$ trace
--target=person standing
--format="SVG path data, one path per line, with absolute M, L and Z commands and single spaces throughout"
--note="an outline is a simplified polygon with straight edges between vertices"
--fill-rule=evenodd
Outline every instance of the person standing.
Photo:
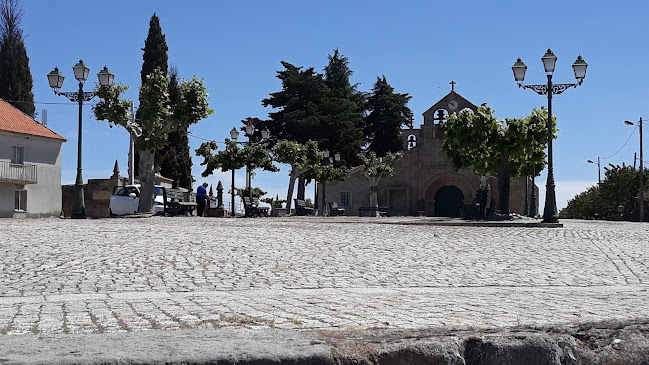
M 207 193 L 207 189 L 208 183 L 204 182 L 202 185 L 197 188 L 197 215 L 201 217 L 203 216 L 208 198 Z

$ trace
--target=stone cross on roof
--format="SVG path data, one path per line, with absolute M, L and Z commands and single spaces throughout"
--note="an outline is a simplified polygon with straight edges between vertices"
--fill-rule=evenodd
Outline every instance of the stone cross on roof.
M 452 91 L 454 91 L 454 85 L 457 83 L 454 81 L 452 81 L 448 84 L 451 84 L 452 88 L 451 92 Z

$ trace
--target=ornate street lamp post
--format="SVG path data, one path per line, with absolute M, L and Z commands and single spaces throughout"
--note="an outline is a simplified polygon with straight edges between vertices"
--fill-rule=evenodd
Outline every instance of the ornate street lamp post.
M 245 125 L 245 133 L 248 138 L 247 144 L 244 142 L 238 142 L 239 133 L 235 127 L 230 131 L 230 135 L 232 140 L 242 145 L 252 146 L 256 143 L 260 143 L 264 141 L 270 137 L 270 132 L 266 128 L 260 131 L 261 137 L 259 141 L 253 142 L 251 138 L 257 130 L 252 124 Z M 249 193 L 249 197 L 252 201 L 251 174 L 246 163 L 246 187 Z M 235 216 L 234 210 L 235 188 L 234 182 L 235 176 L 235 172 L 233 169 L 232 174 L 232 209 L 231 216 Z
M 73 68 L 75 78 L 79 83 L 79 90 L 76 92 L 59 92 L 64 80 L 64 76 L 62 75 L 57 67 L 47 75 L 49 84 L 55 94 L 61 96 L 65 96 L 71 101 L 78 102 L 79 108 L 78 147 L 77 173 L 75 184 L 75 191 L 71 218 L 76 219 L 85 219 L 86 217 L 83 187 L 82 168 L 82 107 L 84 101 L 89 101 L 97 95 L 93 92 L 84 92 L 83 87 L 84 83 L 87 79 L 89 72 L 89 68 L 87 68 L 81 59 Z M 112 86 L 114 82 L 114 75 L 105 67 L 97 75 L 101 86 Z
M 639 151 L 640 155 L 639 180 L 639 198 L 640 202 L 639 207 L 639 221 L 644 223 L 644 183 L 643 160 L 643 147 L 642 140 L 643 136 L 642 132 L 643 120 L 641 116 L 638 123 L 638 124 L 628 121 L 623 122 L 628 125 L 637 126 L 639 127 L 640 149 Z
M 581 85 L 586 75 L 587 64 L 580 55 L 572 65 L 576 80 L 579 82 L 568 84 L 552 84 L 552 78 L 557 58 L 549 48 L 545 55 L 541 58 L 547 75 L 548 84 L 538 85 L 522 85 L 527 67 L 519 57 L 516 62 L 512 67 L 515 80 L 520 88 L 530 89 L 536 92 L 540 95 L 547 95 L 548 101 L 548 119 L 547 123 L 548 137 L 548 173 L 546 187 L 546 198 L 543 216 L 543 222 L 550 223 L 554 223 L 558 222 L 558 213 L 556 204 L 555 185 L 553 170 L 553 165 L 552 142 L 554 128 L 552 114 L 552 94 L 560 94 L 569 88 Z

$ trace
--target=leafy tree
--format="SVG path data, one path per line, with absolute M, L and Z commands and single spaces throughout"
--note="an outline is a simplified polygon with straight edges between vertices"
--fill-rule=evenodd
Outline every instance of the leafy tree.
M 379 156 L 373 151 L 367 149 L 360 157 L 363 163 L 363 175 L 370 181 L 370 207 L 378 208 L 378 184 L 381 178 L 391 176 L 393 176 L 393 164 L 402 157 L 402 153 L 399 152 L 395 153 L 388 153 L 384 156 Z
M 265 171 L 276 172 L 280 170 L 273 164 L 270 152 L 264 144 L 260 144 L 249 146 L 239 147 L 238 143 L 226 138 L 225 143 L 225 150 L 214 153 L 217 149 L 217 145 L 215 141 L 205 142 L 196 150 L 197 155 L 204 158 L 200 165 L 205 166 L 205 170 L 201 175 L 205 177 L 212 175 L 215 169 L 221 169 L 223 172 L 232 171 L 246 167 L 247 171 L 252 175 L 255 169 L 261 169 Z
M 110 87 L 99 87 L 95 89 L 101 100 L 93 108 L 97 120 L 106 120 L 110 123 L 122 126 L 131 131 L 139 132 L 135 141 L 136 147 L 140 152 L 139 174 L 141 183 L 141 196 L 138 211 L 142 213 L 151 211 L 153 206 L 154 188 L 154 164 L 156 151 L 164 146 L 167 142 L 167 137 L 170 132 L 185 129 L 189 126 L 205 118 L 212 113 L 207 101 L 208 95 L 202 81 L 195 78 L 179 83 L 178 91 L 180 96 L 177 103 L 171 104 L 169 98 L 169 81 L 160 70 L 155 70 L 148 77 L 145 84 L 140 88 L 140 118 L 136 118 L 134 122 L 130 120 L 127 110 L 128 101 L 119 99 L 121 94 L 126 89 L 121 85 Z
M 497 175 L 500 200 L 500 209 L 503 214 L 509 214 L 510 178 L 514 177 L 529 176 L 535 165 L 535 173 L 539 174 L 545 164 L 545 154 L 543 150 L 547 141 L 547 131 L 545 127 L 547 118 L 547 111 L 543 109 L 533 111 L 531 115 L 523 119 L 513 119 L 501 120 L 495 117 L 492 109 L 485 104 L 480 106 L 475 114 L 468 111 L 464 111 L 450 116 L 444 126 L 446 135 L 443 148 L 453 165 L 456 169 L 469 168 L 481 176 L 488 176 Z
M 413 113 L 407 106 L 411 96 L 407 94 L 403 94 L 395 93 L 393 88 L 389 84 L 384 75 L 383 78 L 378 78 L 367 101 L 369 113 L 365 118 L 365 126 L 364 131 L 366 139 L 369 144 L 368 148 L 379 156 L 384 156 L 388 153 L 395 153 L 403 150 L 403 143 L 401 135 L 401 128 L 405 126 L 412 126 Z
M 236 196 L 237 195 L 241 197 L 246 197 L 251 196 L 254 198 L 260 198 L 268 193 L 265 191 L 258 187 L 251 187 L 250 189 L 246 187 L 243 188 L 235 188 L 236 192 Z
M 191 190 L 193 180 L 191 170 L 192 164 L 187 129 L 183 130 L 179 130 L 169 133 L 168 137 L 168 141 L 165 146 L 156 152 L 156 165 L 160 167 L 160 174 L 177 182 L 180 186 Z M 169 74 L 169 96 L 171 105 L 180 102 L 179 83 L 178 70 L 171 66 Z
M 311 167 L 319 165 L 322 158 L 322 153 L 318 149 L 316 141 L 309 141 L 303 145 L 292 141 L 282 140 L 273 149 L 276 161 L 282 163 L 290 165 L 291 167 L 289 183 L 286 201 L 287 205 L 287 210 L 290 211 L 295 182 L 297 178 L 306 172 Z
M 144 86 L 147 76 L 158 68 L 165 77 L 169 76 L 169 103 L 172 104 L 178 101 L 178 73 L 177 69 L 168 65 L 168 48 L 165 36 L 162 31 L 159 17 L 154 13 L 150 20 L 148 33 L 143 50 L 143 62 L 141 72 L 141 81 Z M 168 143 L 156 152 L 156 159 L 155 164 L 162 175 L 178 182 L 181 187 L 190 188 L 193 181 L 191 170 L 192 163 L 189 151 L 189 143 L 186 128 L 170 131 L 168 138 Z M 137 172 L 141 153 L 138 149 L 135 156 L 135 166 Z M 141 118 L 140 110 L 136 114 L 136 119 Z
M 607 206 L 602 198 L 602 196 L 599 185 L 595 185 L 590 187 L 585 191 L 576 195 L 573 199 L 569 200 L 567 206 L 559 212 L 561 218 L 594 219 L 606 219 L 613 213 L 611 205 Z
M 23 32 L 20 25 L 23 14 L 17 0 L 2 0 L 0 3 L 0 97 L 15 107 L 31 117 L 34 117 L 35 113 L 34 97 L 32 92 L 33 82 L 29 66 L 29 61 L 24 42 Z
M 282 208 L 282 204 L 288 201 L 284 200 L 280 200 L 278 194 L 277 194 L 275 198 L 264 198 L 259 200 L 270 205 L 274 208 Z M 287 211 L 290 211 L 290 208 L 288 208 L 289 210 Z
M 617 208 L 622 206 L 622 217 L 625 219 L 637 219 L 638 216 L 639 176 L 638 170 L 633 166 L 628 166 L 623 163 L 622 165 L 610 165 L 605 168 L 605 179 L 597 186 L 593 186 L 569 200 L 566 208 L 561 210 L 560 215 L 563 218 L 592 219 L 620 219 L 620 213 Z M 646 182 L 649 177 L 649 171 L 644 171 L 644 178 Z

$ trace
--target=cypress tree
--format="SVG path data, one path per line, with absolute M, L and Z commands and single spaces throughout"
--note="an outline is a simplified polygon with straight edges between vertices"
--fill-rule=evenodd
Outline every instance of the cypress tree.
M 180 187 L 190 189 L 192 185 L 193 180 L 191 172 L 192 162 L 190 155 L 189 143 L 187 130 L 182 130 L 169 133 L 166 146 L 156 152 L 156 156 L 158 156 L 160 169 L 162 175 L 173 180 L 178 183 Z M 180 102 L 180 96 L 178 72 L 176 68 L 172 66 L 169 72 L 169 95 L 171 104 L 175 104 Z
M 23 15 L 22 11 L 18 4 L 18 0 L 1 0 L 0 6 L 0 97 L 33 118 L 35 114 L 34 96 L 32 91 L 33 81 L 29 66 L 29 60 L 24 43 L 23 33 L 20 27 L 20 22 Z
M 162 148 L 156 151 L 156 164 L 161 175 L 177 182 L 180 187 L 191 188 L 193 180 L 191 172 L 192 163 L 189 148 L 188 134 L 186 129 L 169 133 L 167 137 L 167 144 Z M 161 29 L 159 17 L 155 14 L 150 18 L 149 30 L 143 50 L 143 63 L 141 71 L 141 79 L 143 85 L 148 75 L 156 69 L 160 69 L 164 75 L 169 77 L 170 104 L 178 102 L 178 71 L 174 68 L 169 69 L 168 60 L 166 38 Z M 136 172 L 140 156 L 136 154 Z
M 413 112 L 406 106 L 411 98 L 407 93 L 402 94 L 394 93 L 394 89 L 390 86 L 384 75 L 383 78 L 378 78 L 367 101 L 369 113 L 365 118 L 365 127 L 364 131 L 366 139 L 369 144 L 368 149 L 375 152 L 380 157 L 384 156 L 388 153 L 400 152 L 403 148 L 403 142 L 401 136 L 401 127 L 412 125 Z
M 148 75 L 152 73 L 155 68 L 160 69 L 165 77 L 168 73 L 168 47 L 166 43 L 166 38 L 162 31 L 160 24 L 159 17 L 154 13 L 150 20 L 148 33 L 144 48 L 142 48 L 143 54 L 143 63 L 141 71 L 141 78 L 142 84 L 144 84 Z

